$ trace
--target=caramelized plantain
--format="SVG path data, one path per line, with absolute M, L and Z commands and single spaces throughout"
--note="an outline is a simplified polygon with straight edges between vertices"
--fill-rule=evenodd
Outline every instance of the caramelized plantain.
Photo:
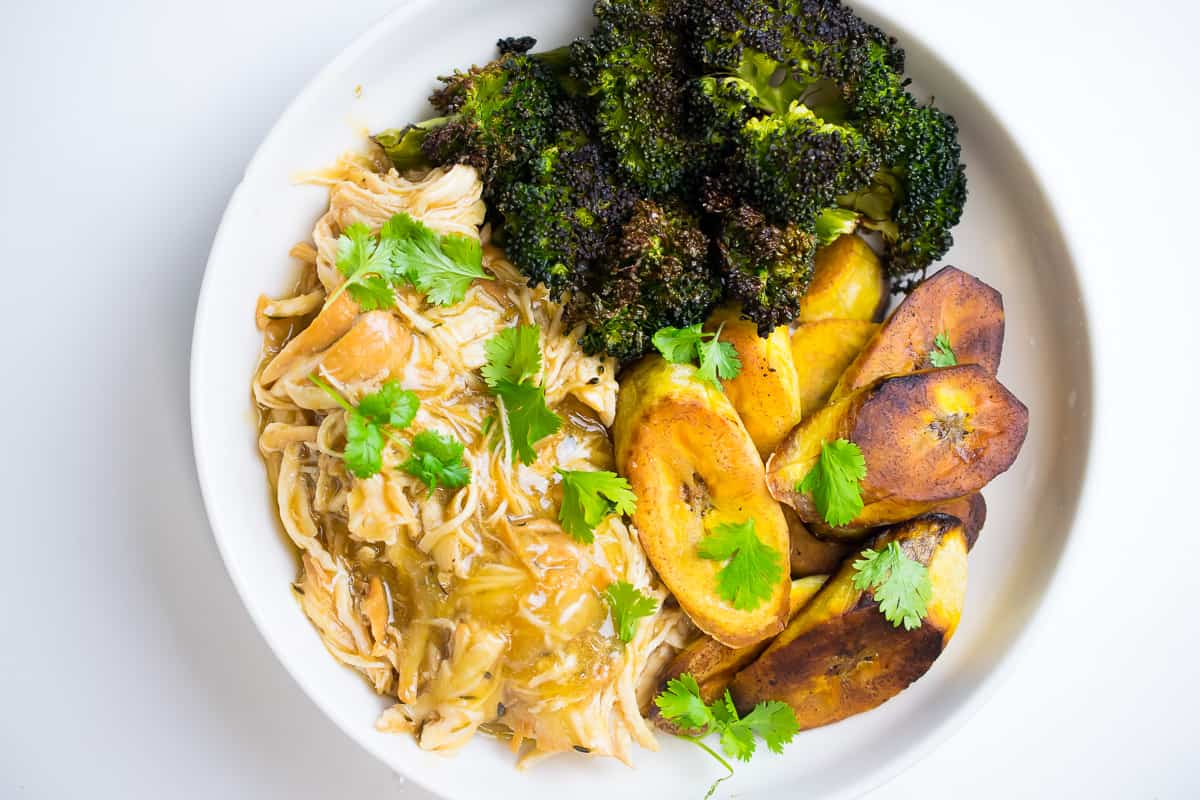
M 874 321 L 881 319 L 889 299 L 888 283 L 880 259 L 863 239 L 855 235 L 843 235 L 816 252 L 813 277 L 800 304 L 799 323 L 827 319 L 843 319 Z
M 930 367 L 930 352 L 935 349 L 935 340 L 940 334 L 946 336 L 959 364 L 979 364 L 994 376 L 999 366 L 1004 335 L 1004 311 L 1000 293 L 978 279 L 953 267 L 945 267 L 918 285 L 897 309 L 843 374 L 831 396 L 835 401 L 883 376 L 902 374 Z
M 701 539 L 719 525 L 754 519 L 758 538 L 785 561 L 788 545 L 788 529 L 782 510 L 767 489 L 762 460 L 727 395 L 696 378 L 694 366 L 669 363 L 654 355 L 644 359 L 623 374 L 613 434 L 618 470 L 628 478 L 638 498 L 634 519 L 643 548 L 656 571 L 696 626 L 729 647 L 743 647 L 765 639 L 781 630 L 787 617 L 789 581 L 785 568 L 769 599 L 752 609 L 739 609 L 716 593 L 719 562 L 700 558 L 696 550 Z
M 793 361 L 788 332 L 785 326 L 778 327 L 766 338 L 759 337 L 756 323 L 741 318 L 737 309 L 723 308 L 714 312 L 706 326 L 709 331 L 721 330 L 720 338 L 732 344 L 739 356 L 743 368 L 735 378 L 723 382 L 724 389 L 759 451 L 764 460 L 801 419 L 803 409 L 800 396 L 800 383 Z
M 791 349 L 800 388 L 800 405 L 805 415 L 809 415 L 826 404 L 840 377 L 854 360 L 879 327 L 876 323 L 847 319 L 828 319 L 798 325 L 791 337 Z
M 793 509 L 784 506 L 783 510 L 789 526 L 790 542 L 790 562 L 791 574 L 794 579 L 812 575 L 823 574 L 827 575 L 835 572 L 845 558 L 854 548 L 854 544 L 843 539 L 823 539 L 810 532 Z
M 816 412 L 793 431 L 767 462 L 768 484 L 774 497 L 796 509 L 802 521 L 820 535 L 859 538 L 866 529 L 912 518 L 948 500 L 976 492 L 1011 465 L 1022 446 L 1028 427 L 1028 409 L 980 365 L 962 365 L 881 379 Z M 797 486 L 817 462 L 823 443 L 843 437 L 860 447 L 868 469 L 861 485 L 864 507 L 855 519 L 840 528 L 827 527 L 808 494 L 799 492 Z
M 684 673 L 690 673 L 697 681 L 701 696 L 706 703 L 711 703 L 724 692 L 737 671 L 754 661 L 770 643 L 768 639 L 743 648 L 731 649 L 709 636 L 701 636 L 675 655 L 669 663 L 659 681 L 659 692 L 665 689 L 668 681 Z M 820 589 L 829 575 L 814 575 L 792 581 L 790 592 L 791 617 L 795 616 Z M 660 728 L 674 735 L 682 732 L 677 726 L 662 717 L 657 706 L 651 703 L 648 716 Z
M 834 578 L 808 603 L 758 659 L 737 674 L 729 688 L 739 711 L 746 712 L 763 700 L 782 700 L 791 706 L 802 730 L 822 726 L 877 707 L 923 675 L 949 642 L 961 617 L 967 578 L 966 540 L 960 521 L 947 515 L 929 515 L 898 525 L 875 538 L 869 545 L 877 549 L 896 540 L 907 556 L 927 565 L 932 591 L 921 626 L 912 630 L 896 627 L 884 617 L 871 594 L 854 588 L 854 557 L 848 558 Z
M 941 503 L 932 509 L 932 513 L 943 513 L 958 518 L 963 524 L 968 550 L 972 549 L 977 540 L 986 520 L 987 509 L 983 494 L 976 492 L 969 495 Z

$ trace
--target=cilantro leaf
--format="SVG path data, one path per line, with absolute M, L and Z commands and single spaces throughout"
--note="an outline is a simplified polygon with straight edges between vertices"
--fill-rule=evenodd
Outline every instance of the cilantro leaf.
M 857 445 L 845 439 L 838 439 L 832 442 L 824 442 L 817 462 L 797 486 L 797 491 L 811 494 L 815 507 L 829 525 L 836 527 L 844 525 L 856 518 L 863 508 L 860 483 L 866 476 L 865 458 Z
M 669 363 L 690 363 L 696 359 L 698 355 L 697 347 L 706 337 L 702 330 L 702 322 L 684 328 L 666 327 L 660 329 L 652 336 L 652 343 Z
M 377 425 L 388 425 L 398 428 L 404 428 L 413 422 L 420 404 L 418 396 L 412 391 L 404 390 L 398 381 L 389 380 L 376 392 L 363 396 L 358 403 L 358 411 L 367 419 Z
M 872 590 L 874 597 L 886 619 L 898 628 L 902 623 L 907 630 L 918 628 L 927 612 L 927 606 L 932 594 L 932 587 L 927 566 L 907 556 L 896 541 L 892 541 L 884 548 L 878 551 L 869 548 L 861 552 L 862 558 L 852 563 L 856 572 L 853 578 L 854 587 L 863 591 Z
M 934 367 L 945 367 L 954 366 L 958 364 L 956 356 L 953 350 L 947 333 L 942 332 L 935 337 L 933 350 L 929 351 L 928 356 L 930 364 Z
M 521 324 L 501 331 L 486 342 L 485 351 L 487 362 L 480 370 L 485 380 L 493 389 L 501 380 L 516 383 L 536 378 L 541 369 L 540 326 Z
M 507 421 L 507 434 L 517 455 L 523 463 L 530 464 L 536 461 L 535 442 L 560 430 L 562 420 L 546 406 L 544 389 L 533 380 L 541 369 L 540 330 L 537 326 L 520 325 L 500 332 L 485 344 L 486 363 L 481 370 L 482 375 L 496 397 L 502 401 Z
M 334 297 L 343 287 L 363 311 L 392 308 L 395 304 L 395 297 L 391 286 L 386 279 L 378 275 L 367 275 L 358 279 L 353 283 L 348 282 L 334 292 Z
M 609 585 L 604 593 L 604 597 L 610 608 L 618 638 L 625 643 L 631 642 L 640 618 L 653 615 L 658 610 L 658 602 L 653 598 L 645 595 L 627 581 L 618 581 Z
M 555 469 L 562 479 L 563 497 L 558 518 L 566 531 L 579 542 L 593 543 L 595 527 L 612 513 L 632 514 L 636 507 L 636 498 L 630 485 L 625 479 L 612 472 L 604 471 L 574 471 Z
M 724 389 L 719 381 L 732 379 L 740 373 L 742 364 L 735 348 L 731 343 L 718 341 L 724 324 L 714 333 L 703 333 L 701 322 L 685 328 L 663 327 L 653 335 L 653 343 L 666 360 L 672 363 L 688 363 L 698 361 L 697 379 L 707 382 L 719 389 Z
M 508 435 L 519 459 L 526 464 L 532 464 L 537 458 L 533 445 L 542 439 L 557 432 L 561 427 L 562 421 L 545 403 L 544 388 L 529 381 L 518 383 L 501 379 L 493 389 L 497 397 L 503 400 L 508 426 Z
M 409 459 L 401 466 L 405 472 L 421 480 L 429 489 L 431 493 L 437 489 L 439 485 L 452 489 L 462 488 L 471 482 L 471 468 L 463 462 L 464 445 L 456 439 L 433 430 L 425 430 L 417 434 L 413 440 Z
M 347 470 L 358 478 L 368 478 L 378 473 L 382 467 L 382 452 L 384 444 L 384 437 L 380 427 L 372 423 L 356 410 L 348 412 L 346 419 L 346 444 L 344 452 L 344 460 Z
M 761 541 L 757 535 L 754 518 L 741 523 L 724 523 L 715 527 L 699 544 L 698 551 L 701 558 L 712 560 L 729 560 L 717 573 L 718 594 L 740 610 L 752 610 L 768 600 L 783 576 L 781 554 Z
M 343 291 L 347 291 L 364 311 L 392 308 L 396 304 L 391 285 L 397 278 L 393 264 L 394 243 L 385 237 L 378 242 L 367 226 L 361 223 L 353 223 L 344 229 L 338 239 L 337 269 L 347 279 L 330 296 L 328 302 L 335 300 Z
M 756 744 L 753 732 L 747 727 L 739 722 L 734 722 L 724 726 L 720 733 L 720 741 L 722 749 L 727 755 L 745 762 L 749 761 L 755 752 Z
M 681 734 L 707 752 L 726 768 L 728 774 L 712 785 L 707 796 L 711 796 L 717 785 L 733 774 L 733 768 L 719 754 L 701 741 L 701 737 L 710 733 L 719 733 L 721 748 L 727 756 L 747 762 L 756 750 L 756 736 L 761 737 L 772 752 L 780 753 L 784 744 L 792 740 L 798 729 L 795 714 L 787 704 L 777 701 L 760 702 L 746 717 L 740 719 L 728 690 L 710 705 L 703 702 L 698 684 L 692 674 L 684 673 L 669 681 L 665 690 L 654 699 L 663 717 L 686 731 L 701 730 L 698 736 Z
M 682 727 L 688 729 L 703 728 L 713 723 L 714 719 L 711 711 L 701 698 L 698 683 L 690 673 L 683 673 L 677 678 L 673 678 L 668 681 L 667 688 L 655 698 L 654 702 L 664 717 Z
M 439 235 L 421 222 L 401 212 L 390 219 L 381 232 L 381 239 L 393 243 L 393 261 L 399 271 L 435 305 L 448 305 L 461 302 L 473 280 L 491 278 L 482 269 L 482 250 L 478 239 L 458 234 Z
M 751 712 L 741 719 L 740 724 L 752 731 L 764 740 L 771 751 L 775 753 L 781 753 L 784 744 L 789 743 L 798 731 L 797 718 L 791 707 L 782 701 L 772 700 L 758 703 Z
M 719 337 L 723 327 L 723 323 L 711 340 L 698 344 L 699 360 L 698 378 L 711 384 L 719 389 L 723 389 L 720 380 L 731 380 L 739 374 L 743 365 L 732 343 L 719 341 Z
M 738 721 L 739 717 L 730 692 L 727 688 L 723 695 L 713 702 L 709 707 L 715 722 L 719 725 L 726 725 L 734 723 Z
M 382 453 L 386 437 L 385 426 L 401 428 L 410 424 L 415 417 L 420 399 L 411 391 L 403 390 L 397 381 L 388 381 L 376 392 L 363 396 L 358 407 L 354 406 L 329 384 L 314 374 L 309 374 L 308 379 L 332 398 L 346 413 L 346 445 L 343 456 L 347 470 L 357 478 L 369 478 L 382 470 Z

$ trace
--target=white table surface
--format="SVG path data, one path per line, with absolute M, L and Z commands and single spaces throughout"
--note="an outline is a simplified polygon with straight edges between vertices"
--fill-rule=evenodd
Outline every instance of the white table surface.
M 0 27 L 0 223 L 7 229 L 0 326 L 5 355 L 3 461 L 5 579 L 0 584 L 0 798 L 428 798 L 355 747 L 294 686 L 253 628 L 228 581 L 207 527 L 195 479 L 188 422 L 187 369 L 193 309 L 209 245 L 226 201 L 256 145 L 289 100 L 322 65 L 393 5 L 393 1 L 233 0 L 89 3 L 4 1 Z M 1183 798 L 1200 796 L 1197 582 L 1200 555 L 1197 492 L 1200 267 L 1195 256 L 1199 82 L 1195 41 L 1200 14 L 1186 2 L 960 2 L 881 0 L 880 4 L 942 52 L 985 95 L 1027 149 L 1071 232 L 1091 311 L 1098 362 L 1097 432 L 1085 502 L 1066 565 L 1030 645 L 990 703 L 937 751 L 871 796 L 880 798 L 1039 797 Z

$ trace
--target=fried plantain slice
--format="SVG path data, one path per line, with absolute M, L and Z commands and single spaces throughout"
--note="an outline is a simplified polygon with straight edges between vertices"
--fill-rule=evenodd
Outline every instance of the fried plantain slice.
M 795 429 L 767 462 L 768 484 L 775 498 L 795 508 L 802 521 L 820 535 L 860 538 L 864 530 L 909 519 L 934 508 L 937 504 L 976 492 L 1012 465 L 1023 443 L 1029 425 L 1027 408 L 980 365 L 961 365 L 881 379 L 820 410 Z M 864 507 L 856 518 L 840 528 L 828 527 L 808 494 L 798 491 L 798 485 L 818 461 L 823 442 L 846 438 L 861 448 L 868 470 L 860 485 Z
M 1005 328 L 1003 304 L 1000 293 L 978 279 L 953 267 L 946 267 L 920 283 L 896 310 L 843 374 L 830 398 L 835 401 L 883 376 L 902 374 L 931 367 L 930 353 L 935 350 L 935 340 L 940 334 L 946 337 L 959 364 L 979 364 L 992 375 L 996 374 L 1000 361 Z
M 799 322 L 810 322 L 827 319 L 843 319 L 867 321 L 877 321 L 882 318 L 889 299 L 888 282 L 879 258 L 865 241 L 856 235 L 841 235 L 829 245 L 819 248 L 815 256 L 813 277 L 800 303 Z
M 720 339 L 733 344 L 743 366 L 737 376 L 723 382 L 724 389 L 764 460 L 801 419 L 803 410 L 800 394 L 800 383 L 793 360 L 787 326 L 779 326 L 767 338 L 759 337 L 756 323 L 741 318 L 737 308 L 722 308 L 714 312 L 706 325 L 709 332 L 721 329 Z
M 791 337 L 791 350 L 796 372 L 799 378 L 800 407 L 806 417 L 825 405 L 841 376 L 880 327 L 877 323 L 847 319 L 827 319 L 798 325 Z
M 823 539 L 813 534 L 804 524 L 793 509 L 785 506 L 783 510 L 789 526 L 790 542 L 790 566 L 793 579 L 819 574 L 827 575 L 835 572 L 845 558 L 854 548 L 854 543 L 841 539 Z
M 921 626 L 912 630 L 894 626 L 884 616 L 871 594 L 854 588 L 854 556 L 849 557 L 838 572 L 755 661 L 736 675 L 729 688 L 739 711 L 746 712 L 763 700 L 781 700 L 793 707 L 801 730 L 822 726 L 879 706 L 924 675 L 949 642 L 961 617 L 967 581 L 966 541 L 960 520 L 946 515 L 932 514 L 901 524 L 876 537 L 870 545 L 877 550 L 896 540 L 907 556 L 927 565 L 932 591 Z
M 973 548 L 986 521 L 987 507 L 983 496 L 979 491 L 969 495 L 941 503 L 932 509 L 932 513 L 943 513 L 956 517 L 962 521 L 966 538 L 968 550 Z
M 781 508 L 767 489 L 762 459 L 727 395 L 696 378 L 696 369 L 690 365 L 671 364 L 654 355 L 642 360 L 623 374 L 613 431 L 617 465 L 637 494 L 637 509 L 633 516 L 643 548 L 656 571 L 696 626 L 729 647 L 743 647 L 770 637 L 782 629 L 787 617 L 789 582 L 786 566 L 789 530 Z M 743 523 L 753 518 L 760 542 L 779 553 L 779 581 L 770 589 L 769 599 L 752 608 L 738 608 L 717 593 L 719 562 L 698 557 L 698 543 L 719 525 Z

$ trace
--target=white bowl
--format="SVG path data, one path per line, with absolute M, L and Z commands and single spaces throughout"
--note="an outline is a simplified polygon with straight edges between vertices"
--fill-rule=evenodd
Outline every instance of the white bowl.
M 563 756 L 522 774 L 503 745 L 481 735 L 453 759 L 425 753 L 407 736 L 377 733 L 373 721 L 388 702 L 330 657 L 289 593 L 298 559 L 280 531 L 256 444 L 256 425 L 248 388 L 261 342 L 252 320 L 257 294 L 283 292 L 295 275 L 287 250 L 305 238 L 327 202 L 324 189 L 292 184 L 295 173 L 328 164 L 343 150 L 361 147 L 363 133 L 428 116 L 425 98 L 439 73 L 491 58 L 497 35 L 533 33 L 545 46 L 564 42 L 589 26 L 589 2 L 427 0 L 408 4 L 373 28 L 322 71 L 285 112 L 254 156 L 224 215 L 209 261 L 197 312 L 192 355 L 192 422 L 197 465 L 208 514 L 224 561 L 251 616 L 280 660 L 303 689 L 347 734 L 399 773 L 446 797 L 608 798 L 619 796 L 699 797 L 722 769 L 698 748 L 663 735 L 659 753 L 638 752 L 634 770 L 610 760 Z M 983 278 L 1004 293 L 1008 328 L 1001 378 L 1032 410 L 1029 437 L 1015 466 L 986 489 L 990 518 L 971 559 L 970 585 L 963 622 L 947 651 L 918 683 L 879 709 L 798 737 L 781 757 L 762 752 L 721 789 L 743 795 L 785 787 L 802 787 L 805 797 L 855 796 L 900 771 L 947 735 L 983 701 L 1031 624 L 1064 550 L 1082 485 L 1090 435 L 1091 375 L 1089 343 L 1076 272 L 1051 208 L 1021 153 L 978 97 L 914 38 L 888 20 L 879 20 L 909 51 L 909 72 L 960 122 L 971 197 L 949 261 Z

